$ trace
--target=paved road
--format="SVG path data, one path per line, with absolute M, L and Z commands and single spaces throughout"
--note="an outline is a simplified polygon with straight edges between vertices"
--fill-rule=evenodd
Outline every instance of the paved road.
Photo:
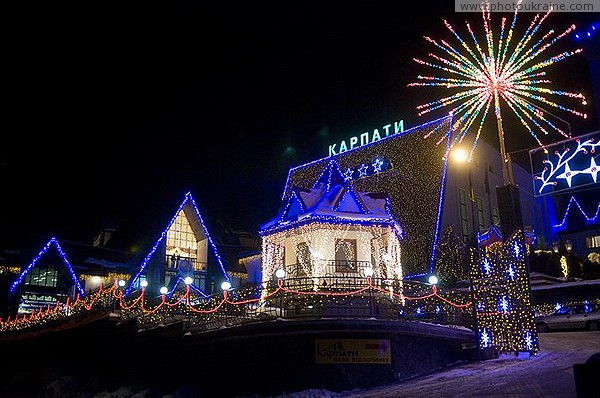
M 578 332 L 545 333 L 540 335 L 540 352 L 536 357 L 522 356 L 518 357 L 502 356 L 495 360 L 477 362 L 454 368 L 428 376 L 404 382 L 372 389 L 339 394 L 338 396 L 353 398 L 410 397 L 545 397 L 576 397 L 572 364 L 583 363 L 594 353 L 600 352 L 600 331 L 583 331 Z

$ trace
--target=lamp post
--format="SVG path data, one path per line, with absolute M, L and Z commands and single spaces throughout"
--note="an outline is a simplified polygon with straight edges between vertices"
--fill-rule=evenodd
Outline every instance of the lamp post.
M 285 279 L 286 274 L 285 270 L 283 268 L 279 268 L 275 273 L 276 278 L 277 276 L 278 282 L 277 284 L 278 288 L 282 285 L 284 277 Z M 280 318 L 284 318 L 284 309 L 283 307 L 284 301 L 283 297 L 284 291 L 282 290 L 279 295 L 279 296 Z
M 367 282 L 369 286 L 369 301 L 370 313 L 371 317 L 374 317 L 374 313 L 373 292 L 372 285 L 371 287 L 372 281 L 372 277 L 374 273 L 374 269 L 370 267 L 366 267 L 363 271 L 364 275 L 367 279 Z

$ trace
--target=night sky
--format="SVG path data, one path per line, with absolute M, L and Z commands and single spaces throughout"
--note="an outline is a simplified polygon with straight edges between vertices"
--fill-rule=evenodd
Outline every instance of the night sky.
M 213 224 L 219 220 L 229 227 L 256 232 L 260 224 L 275 216 L 289 168 L 327 155 L 327 145 L 403 118 L 407 129 L 435 117 L 418 118 L 414 106 L 437 97 L 434 90 L 405 87 L 420 73 L 430 72 L 411 61 L 412 57 L 425 57 L 433 48 L 425 44 L 422 34 L 451 39 L 441 20 L 447 18 L 461 33 L 468 18 L 481 31 L 480 14 L 455 14 L 453 1 L 418 1 L 419 9 L 404 2 L 381 4 L 342 2 L 298 2 L 229 4 L 208 8 L 201 2 L 152 4 L 147 2 L 104 2 L 92 5 L 84 2 L 24 4 L 5 15 L 11 22 L 3 59 L 5 100 L 0 157 L 1 206 L 0 211 L 0 247 L 15 244 L 14 237 L 34 237 L 44 240 L 51 236 L 83 242 L 89 241 L 105 222 L 112 220 L 124 223 L 139 217 L 168 219 L 188 191 L 192 191 L 204 217 Z M 557 87 L 571 91 L 583 91 L 591 98 L 588 68 L 584 55 L 552 68 Z M 589 24 L 595 15 L 575 14 L 553 14 L 544 25 L 562 31 L 570 24 Z M 508 151 L 534 146 L 535 142 L 507 118 Z M 570 117 L 575 135 L 587 133 L 597 125 L 595 116 L 585 125 Z M 522 14 L 519 27 L 529 22 L 534 14 Z M 573 37 L 563 42 L 570 49 L 577 45 Z

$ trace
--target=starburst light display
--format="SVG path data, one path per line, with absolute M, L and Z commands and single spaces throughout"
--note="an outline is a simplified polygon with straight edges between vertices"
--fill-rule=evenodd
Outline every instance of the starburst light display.
M 565 99 L 587 104 L 583 94 L 554 89 L 546 71 L 550 66 L 581 52 L 581 48 L 569 51 L 553 52 L 554 44 L 576 29 L 574 24 L 558 34 L 554 29 L 544 30 L 542 25 L 550 13 L 536 14 L 521 36 L 516 30 L 517 12 L 512 16 L 512 22 L 507 23 L 508 19 L 503 16 L 498 31 L 492 28 L 491 12 L 483 11 L 484 41 L 479 41 L 470 23 L 466 23 L 468 35 L 466 40 L 444 19 L 444 24 L 456 40 L 436 40 L 424 35 L 425 40 L 437 49 L 437 54 L 432 52 L 426 60 L 414 58 L 414 61 L 438 73 L 430 75 L 419 75 L 416 81 L 408 85 L 448 89 L 448 93 L 441 98 L 417 106 L 419 116 L 444 108 L 453 115 L 452 146 L 463 142 L 468 135 L 472 139 L 471 158 L 480 136 L 487 116 L 494 110 L 503 160 L 508 161 L 504 144 L 501 109 L 507 109 L 514 114 L 539 145 L 543 146 L 540 136 L 556 132 L 568 138 L 570 134 L 561 118 L 550 112 L 565 112 L 585 119 L 588 115 L 561 103 Z

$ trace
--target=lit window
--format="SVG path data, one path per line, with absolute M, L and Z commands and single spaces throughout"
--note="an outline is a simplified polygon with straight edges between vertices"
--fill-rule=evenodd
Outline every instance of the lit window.
M 462 189 L 459 189 L 460 211 L 461 224 L 463 241 L 468 243 L 470 234 L 469 227 L 469 223 L 467 209 L 467 198 L 466 191 Z
M 590 248 L 596 248 L 600 247 L 600 235 L 596 235 L 598 236 L 591 236 L 586 238 L 587 247 Z

